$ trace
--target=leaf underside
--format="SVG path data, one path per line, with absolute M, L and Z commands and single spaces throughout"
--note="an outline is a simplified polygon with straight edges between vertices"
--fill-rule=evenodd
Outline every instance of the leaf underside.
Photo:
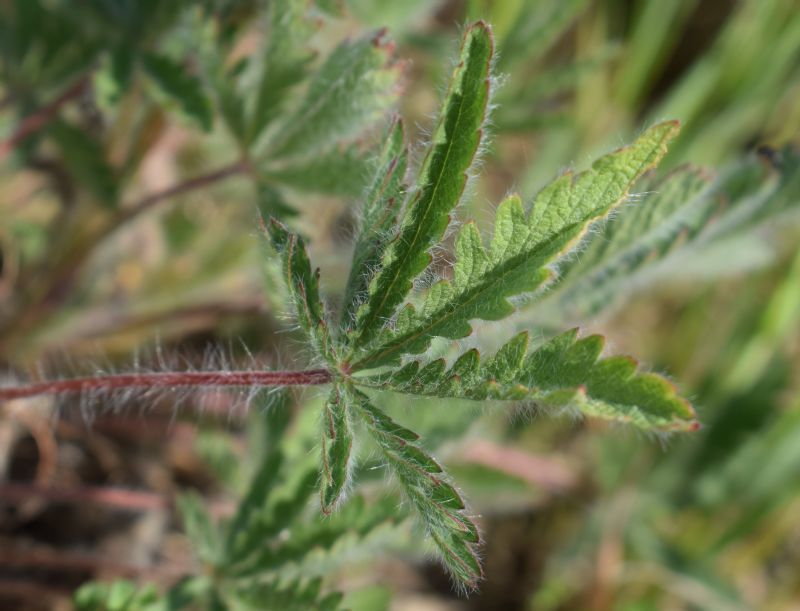
M 330 336 L 319 292 L 319 270 L 312 271 L 310 262 L 303 239 L 298 235 L 289 231 L 287 227 L 275 219 L 271 219 L 264 229 L 276 251 L 280 254 L 283 265 L 283 272 L 285 284 L 290 293 L 297 320 L 301 328 L 313 342 L 318 354 L 330 362 L 335 363 Z
M 671 250 L 696 237 L 719 208 L 720 196 L 713 174 L 702 168 L 684 166 L 678 168 L 662 179 L 648 183 L 644 188 L 646 194 L 643 200 L 628 209 L 621 209 L 619 216 L 608 223 L 603 232 L 593 235 L 578 257 L 572 258 L 559 268 L 560 275 L 556 286 L 549 293 L 540 307 L 547 312 L 550 307 L 558 317 L 586 317 L 614 304 L 626 293 L 625 286 L 637 278 L 634 274 L 663 257 Z
M 478 529 L 467 513 L 465 503 L 440 466 L 416 441 L 419 436 L 395 422 L 382 411 L 371 404 L 367 396 L 355 389 L 350 388 L 352 399 L 372 437 L 379 447 L 391 472 L 397 479 L 440 554 L 444 564 L 458 582 L 473 588 L 483 575 L 477 549 L 481 539 Z
M 320 491 L 322 511 L 328 515 L 342 499 L 346 491 L 351 470 L 350 464 L 353 441 L 353 435 L 350 420 L 350 411 L 347 398 L 343 396 L 338 385 L 334 385 L 330 395 L 324 406 L 322 426 L 323 430 L 322 441 L 322 466 Z

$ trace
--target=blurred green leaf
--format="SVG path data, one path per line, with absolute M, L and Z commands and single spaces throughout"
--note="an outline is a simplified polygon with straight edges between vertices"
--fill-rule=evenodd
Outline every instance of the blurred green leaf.
M 385 39 L 383 32 L 371 36 L 341 43 L 331 54 L 312 77 L 305 97 L 285 119 L 283 127 L 265 145 L 266 157 L 270 159 L 304 156 L 311 152 L 331 146 L 338 141 L 353 139 L 369 125 L 381 117 L 386 110 L 394 105 L 399 94 L 400 65 L 393 62 L 394 45 Z
M 201 82 L 196 76 L 187 71 L 186 67 L 175 61 L 163 55 L 150 53 L 142 56 L 142 63 L 147 73 L 167 97 L 175 100 L 186 115 L 190 117 L 205 131 L 210 131 L 214 120 L 212 107 Z
M 109 208 L 115 208 L 118 200 L 118 178 L 114 170 L 108 163 L 103 145 L 83 130 L 71 124 L 61 120 L 52 122 L 48 130 L 61 151 L 64 162 L 71 174 L 94 195 L 102 206 Z

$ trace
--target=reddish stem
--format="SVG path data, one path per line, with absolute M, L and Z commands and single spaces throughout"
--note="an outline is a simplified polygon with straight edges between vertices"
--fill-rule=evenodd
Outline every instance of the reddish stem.
M 324 369 L 301 371 L 250 371 L 178 372 L 110 375 L 43 382 L 23 386 L 0 388 L 0 401 L 50 394 L 71 393 L 96 390 L 107 391 L 137 388 L 141 389 L 214 386 L 261 386 L 320 385 L 331 381 L 331 373 Z
M 51 120 L 67 102 L 80 96 L 87 88 L 89 84 L 89 77 L 82 77 L 51 102 L 23 119 L 11 135 L 0 143 L 0 161 L 8 155 L 23 141 L 32 134 L 39 130 Z

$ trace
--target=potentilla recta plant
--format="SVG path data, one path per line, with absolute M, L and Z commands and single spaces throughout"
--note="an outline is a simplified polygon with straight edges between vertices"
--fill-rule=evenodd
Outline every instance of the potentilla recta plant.
M 643 371 L 630 356 L 604 356 L 604 338 L 570 329 L 545 340 L 520 332 L 491 355 L 472 348 L 449 360 L 429 356 L 434 339 L 458 343 L 473 333 L 473 321 L 500 321 L 514 314 L 519 297 L 528 305 L 558 281 L 559 269 L 574 256 L 589 231 L 629 199 L 634 182 L 657 165 L 680 130 L 676 120 L 649 126 L 631 145 L 602 156 L 583 172 L 561 174 L 525 205 L 519 195 L 508 196 L 498 205 L 490 238 L 473 221 L 462 222 L 454 241 L 454 263 L 448 276 L 431 283 L 432 250 L 442 249 L 484 139 L 493 85 L 493 42 L 490 27 L 479 21 L 465 29 L 459 58 L 445 95 L 439 118 L 419 167 L 412 171 L 402 122 L 396 119 L 388 129 L 362 204 L 351 268 L 340 311 L 332 311 L 321 296 L 319 272 L 310 261 L 305 240 L 280 219 L 263 218 L 261 228 L 281 262 L 283 279 L 296 322 L 313 348 L 313 368 L 297 371 L 224 371 L 137 373 L 55 381 L 0 389 L 0 400 L 41 394 L 131 388 L 223 386 L 326 386 L 328 395 L 319 420 L 320 463 L 318 480 L 321 511 L 335 515 L 354 486 L 354 443 L 359 434 L 372 440 L 455 582 L 470 589 L 481 580 L 480 531 L 456 484 L 422 445 L 418 435 L 389 417 L 381 407 L 385 393 L 511 403 L 526 402 L 555 410 L 571 410 L 591 418 L 623 422 L 650 432 L 685 432 L 699 428 L 694 409 L 665 377 Z

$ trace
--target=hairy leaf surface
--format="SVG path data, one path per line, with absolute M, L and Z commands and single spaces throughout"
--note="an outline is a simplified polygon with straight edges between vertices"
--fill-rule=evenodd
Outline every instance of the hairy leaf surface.
M 445 565 L 459 583 L 472 587 L 483 575 L 477 552 L 480 537 L 477 527 L 468 515 L 464 502 L 457 490 L 451 485 L 441 466 L 423 449 L 415 442 L 419 438 L 416 434 L 396 423 L 381 410 L 372 405 L 367 396 L 351 388 L 354 401 L 370 433 L 380 448 L 389 468 L 397 479 L 438 550 Z
M 593 236 L 588 246 L 580 255 L 559 266 L 559 282 L 529 315 L 537 324 L 554 327 L 596 314 L 616 305 L 633 292 L 672 279 L 705 279 L 734 274 L 766 264 L 772 259 L 769 228 L 797 213 L 797 199 L 790 194 L 796 192 L 800 177 L 797 153 L 788 148 L 781 151 L 769 151 L 769 165 L 754 157 L 724 169 L 717 178 L 708 170 L 689 167 L 678 168 L 669 175 L 646 186 L 644 198 L 636 205 L 620 209 L 618 216 L 607 224 L 604 231 Z
M 466 30 L 462 45 L 460 60 L 452 77 L 441 115 L 421 169 L 414 192 L 396 236 L 385 250 L 382 259 L 382 267 L 370 282 L 368 301 L 358 310 L 353 344 L 357 347 L 369 342 L 381 329 L 410 290 L 415 277 L 429 265 L 431 257 L 428 251 L 442 237 L 449 222 L 449 215 L 461 198 L 467 179 L 467 172 L 472 164 L 481 139 L 490 89 L 490 66 L 493 50 L 490 28 L 480 21 Z
M 462 354 L 448 369 L 443 358 L 423 365 L 416 360 L 388 375 L 358 380 L 365 385 L 410 394 L 478 400 L 530 400 L 548 407 L 575 407 L 588 416 L 629 423 L 643 429 L 669 431 L 692 430 L 697 427 L 694 410 L 689 403 L 678 395 L 673 384 L 664 378 L 655 374 L 638 371 L 636 360 L 623 356 L 600 357 L 604 344 L 603 337 L 596 335 L 578 339 L 577 330 L 573 329 L 546 342 L 528 353 L 528 333 L 518 334 L 485 363 L 481 363 L 479 352 L 474 349 Z
M 650 128 L 632 145 L 609 154 L 597 160 L 590 169 L 577 175 L 565 174 L 543 189 L 535 199 L 527 218 L 520 200 L 516 195 L 506 199 L 498 208 L 493 239 L 487 251 L 477 228 L 472 222 L 465 225 L 456 242 L 456 261 L 453 280 L 445 280 L 433 285 L 419 309 L 408 303 L 401 311 L 394 329 L 384 332 L 369 351 L 353 363 L 353 370 L 364 369 L 395 363 L 405 354 L 417 354 L 427 349 L 433 337 L 440 336 L 456 340 L 470 334 L 470 319 L 499 320 L 515 311 L 508 298 L 535 290 L 549 278 L 552 272 L 545 266 L 551 259 L 567 250 L 584 233 L 591 222 L 605 215 L 626 198 L 633 183 L 646 171 L 654 166 L 666 152 L 667 143 L 678 133 L 677 122 L 666 122 Z
M 357 307 L 367 292 L 370 272 L 378 266 L 386 246 L 393 235 L 393 230 L 402 206 L 405 189 L 404 179 L 408 163 L 408 152 L 404 142 L 403 123 L 398 119 L 391 126 L 376 164 L 376 170 L 368 191 L 361 213 L 360 226 L 353 253 L 353 258 L 344 298 L 343 325 L 349 325 Z
M 680 241 L 691 240 L 704 228 L 712 214 L 720 207 L 719 191 L 714 188 L 713 176 L 706 170 L 690 167 L 681 167 L 663 179 L 647 185 L 645 197 L 628 209 L 622 209 L 618 217 L 607 224 L 604 230 L 591 237 L 589 244 L 580 254 L 560 267 L 559 283 L 540 308 L 554 307 L 563 315 L 570 312 L 574 315 L 587 316 L 615 301 L 615 289 L 619 289 L 619 285 L 650 260 L 662 257 Z
M 275 219 L 271 219 L 266 229 L 274 247 L 281 256 L 285 283 L 290 293 L 299 325 L 313 342 L 318 353 L 330 362 L 335 363 L 332 344 L 319 293 L 319 270 L 313 272 L 303 239 L 296 234 L 289 231 L 287 227 Z
M 350 419 L 350 409 L 348 396 L 342 393 L 338 385 L 334 385 L 323 409 L 322 436 L 322 468 L 320 480 L 320 493 L 322 510 L 326 514 L 330 514 L 346 492 L 351 470 L 350 465 L 353 442 L 353 434 Z

